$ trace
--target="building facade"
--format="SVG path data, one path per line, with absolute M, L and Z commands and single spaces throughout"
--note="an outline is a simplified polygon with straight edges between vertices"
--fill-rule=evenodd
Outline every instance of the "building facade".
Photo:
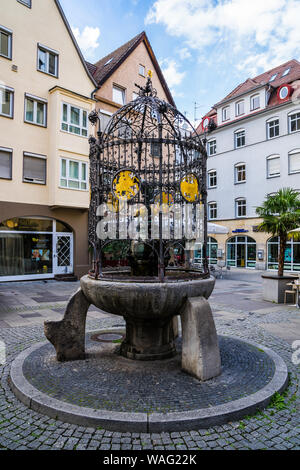
M 90 133 L 88 115 L 95 106 L 95 100 L 91 97 L 96 84 L 87 67 L 58 1 L 52 0 L 0 0 L 0 229 L 0 280 L 20 280 L 48 278 L 74 273 L 79 276 L 87 271 L 89 264 L 87 237 L 87 210 L 89 206 L 88 159 L 89 152 L 88 137 Z
M 227 227 L 227 234 L 210 233 L 210 263 L 216 263 L 218 259 L 225 261 L 227 266 L 262 269 L 277 269 L 278 239 L 273 239 L 270 235 L 256 231 L 260 221 L 255 214 L 256 207 L 261 205 L 266 197 L 284 187 L 290 187 L 300 192 L 300 63 L 294 59 L 253 79 L 246 80 L 215 106 L 203 119 L 198 131 L 207 139 L 208 165 L 207 181 L 208 189 L 208 221 Z M 286 250 L 285 261 L 285 270 L 300 271 L 300 242 L 291 239 Z

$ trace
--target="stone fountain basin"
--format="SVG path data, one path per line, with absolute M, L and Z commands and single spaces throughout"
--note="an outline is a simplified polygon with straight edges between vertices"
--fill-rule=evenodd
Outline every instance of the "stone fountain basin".
M 135 318 L 146 319 L 161 319 L 165 317 L 171 317 L 179 314 L 183 306 L 188 298 L 201 297 L 208 299 L 214 289 L 215 281 L 214 277 L 194 279 L 176 280 L 178 281 L 171 280 L 163 282 L 145 282 L 136 280 L 132 281 L 119 280 L 115 278 L 113 280 L 103 278 L 96 280 L 87 275 L 80 279 L 81 288 L 85 296 L 90 303 L 103 310 L 112 314 Z

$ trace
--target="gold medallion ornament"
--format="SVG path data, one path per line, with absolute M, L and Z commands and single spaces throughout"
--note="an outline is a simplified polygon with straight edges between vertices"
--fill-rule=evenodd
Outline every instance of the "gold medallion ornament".
M 112 188 L 114 196 L 119 200 L 128 201 L 134 198 L 138 193 L 140 189 L 141 183 L 139 179 L 136 175 L 132 170 L 120 170 L 114 177 L 112 184 Z
M 172 194 L 163 191 L 162 194 L 162 204 L 168 204 L 170 207 L 174 202 L 174 198 Z M 160 194 L 157 194 L 154 200 L 155 205 L 156 204 L 160 204 Z
M 190 203 L 197 202 L 199 199 L 199 186 L 197 178 L 193 173 L 185 175 L 181 180 L 180 185 L 180 190 L 183 197 L 187 202 L 192 202 Z

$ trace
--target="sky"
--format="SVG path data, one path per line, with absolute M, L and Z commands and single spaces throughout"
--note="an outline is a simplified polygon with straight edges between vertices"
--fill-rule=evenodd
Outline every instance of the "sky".
M 83 0 L 60 0 L 62 6 L 85 58 L 93 63 L 106 55 L 141 32 L 146 32 L 173 96 L 179 110 L 187 115 L 192 124 L 199 121 L 212 106 L 224 97 L 240 83 L 291 59 L 300 60 L 300 0 Z

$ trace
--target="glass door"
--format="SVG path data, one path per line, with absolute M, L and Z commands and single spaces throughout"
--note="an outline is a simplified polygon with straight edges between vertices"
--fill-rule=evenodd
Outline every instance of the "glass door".
M 236 247 L 237 247 L 236 251 L 237 255 L 236 257 L 237 267 L 245 267 L 246 253 L 246 245 L 241 243 L 238 243 Z
M 73 273 L 73 234 L 62 233 L 54 235 L 54 245 L 53 249 L 54 255 L 54 274 L 64 274 Z

